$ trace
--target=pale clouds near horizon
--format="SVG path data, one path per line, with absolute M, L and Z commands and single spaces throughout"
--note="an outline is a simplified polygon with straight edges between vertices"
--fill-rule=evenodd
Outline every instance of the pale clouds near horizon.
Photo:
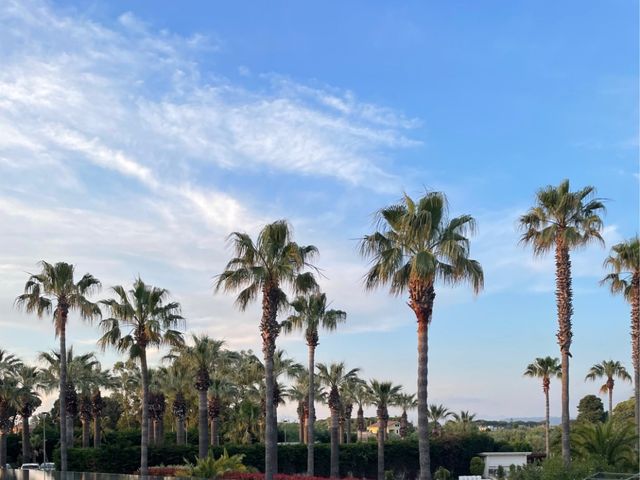
M 423 122 L 384 106 L 358 100 L 358 94 L 324 85 L 298 83 L 278 72 L 254 75 L 244 66 L 242 77 L 253 76 L 251 87 L 200 69 L 202 55 L 215 56 L 219 41 L 198 35 L 186 37 L 155 30 L 127 12 L 112 26 L 103 25 L 75 12 L 61 12 L 46 2 L 6 1 L 0 6 L 0 143 L 0 303 L 6 345 L 27 358 L 54 346 L 48 321 L 39 322 L 16 311 L 11 304 L 38 260 L 69 261 L 101 278 L 105 286 L 129 283 L 137 273 L 150 282 L 167 288 L 181 301 L 191 329 L 226 339 L 230 347 L 259 349 L 256 307 L 243 314 L 234 310 L 232 297 L 212 294 L 213 275 L 220 272 L 229 254 L 224 241 L 230 230 L 255 231 L 272 218 L 290 217 L 301 243 L 314 243 L 321 249 L 322 285 L 336 306 L 348 311 L 351 319 L 343 330 L 356 346 L 366 333 L 382 336 L 402 328 L 413 328 L 413 319 L 404 299 L 389 297 L 384 291 L 363 294 L 360 282 L 367 265 L 357 257 L 352 232 L 365 233 L 370 219 L 352 220 L 345 213 L 352 195 L 386 202 L 406 185 L 394 172 L 394 155 L 421 148 L 424 142 L 413 133 Z M 488 281 L 485 298 L 509 290 L 552 290 L 553 259 L 535 260 L 518 244 L 515 220 L 524 207 L 478 215 L 480 230 L 472 251 L 484 263 Z M 287 207 L 246 186 L 234 187 L 229 176 L 245 175 L 259 184 L 273 172 L 288 176 L 305 195 L 308 182 L 323 180 L 348 192 L 320 200 L 324 214 L 313 211 L 289 213 Z M 390 351 L 380 358 L 359 351 L 336 351 L 328 336 L 319 357 L 360 363 L 366 374 L 392 375 L 410 391 L 415 389 L 414 359 L 397 361 Z M 97 329 L 75 322 L 69 338 L 81 350 L 93 350 Z M 592 266 L 601 253 L 592 249 L 575 256 L 575 276 L 593 281 Z M 436 309 L 475 302 L 466 289 L 441 290 Z M 433 392 L 458 407 L 459 388 L 454 382 L 442 381 Z M 298 354 L 304 349 L 299 339 L 282 339 L 283 346 Z M 491 412 L 491 395 L 469 407 Z M 614 224 L 605 232 L 608 242 L 621 238 Z M 536 401 L 529 401 L 521 413 L 530 414 Z M 315 225 L 319 217 L 326 220 L 326 229 Z M 116 357 L 108 352 L 106 364 Z

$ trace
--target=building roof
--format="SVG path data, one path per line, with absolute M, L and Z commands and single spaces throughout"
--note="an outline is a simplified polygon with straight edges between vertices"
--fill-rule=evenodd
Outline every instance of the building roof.
M 531 452 L 483 452 L 478 454 L 480 456 L 506 456 L 504 457 L 513 456 L 517 456 L 530 455 L 533 453 Z

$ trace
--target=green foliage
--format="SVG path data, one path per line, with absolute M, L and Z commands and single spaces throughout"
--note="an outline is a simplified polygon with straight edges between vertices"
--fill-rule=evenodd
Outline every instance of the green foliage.
M 449 480 L 451 477 L 451 472 L 445 468 L 441 466 L 435 471 L 434 475 L 434 479 L 437 480 Z
M 580 425 L 574 432 L 574 443 L 576 447 L 576 452 L 583 458 L 590 459 L 598 463 L 601 468 L 606 469 L 610 467 L 616 469 L 632 468 L 634 460 L 634 447 L 636 443 L 636 437 L 634 431 L 634 426 L 630 423 L 621 424 L 611 421 L 602 423 Z
M 501 464 L 496 471 L 496 476 L 498 480 L 501 480 L 505 478 L 506 474 L 503 466 Z
M 591 423 L 603 422 L 606 417 L 604 406 L 600 398 L 594 395 L 587 395 L 581 399 L 578 405 L 578 412 L 577 420 L 579 421 Z
M 475 433 L 468 435 L 448 435 L 432 439 L 431 444 L 432 465 L 442 466 L 451 472 L 452 477 L 468 474 L 471 460 L 475 456 L 484 451 L 501 451 L 510 450 L 509 446 L 495 441 L 488 435 Z M 79 471 L 113 473 L 133 473 L 139 468 L 140 452 L 139 446 L 132 445 L 127 447 L 105 446 L 99 449 L 81 449 L 77 448 L 69 450 L 69 471 Z M 350 471 L 356 477 L 376 478 L 377 445 L 374 441 L 365 443 L 342 444 L 340 450 L 340 471 L 343 475 Z M 389 441 L 385 445 L 385 466 L 397 475 L 412 478 L 418 474 L 418 445 L 416 440 Z M 197 446 L 174 446 L 161 447 L 149 446 L 149 466 L 183 464 L 185 460 L 194 462 L 197 454 Z M 280 473 L 296 474 L 306 471 L 307 446 L 299 443 L 278 446 L 278 464 Z M 264 444 L 253 444 L 251 445 L 225 445 L 230 456 L 244 454 L 243 465 L 261 470 L 264 466 Z M 330 460 L 330 445 L 325 443 L 315 445 L 315 473 L 319 476 L 328 476 Z M 225 452 L 222 447 L 210 449 L 216 459 Z
M 540 464 L 530 464 L 517 469 L 508 480 L 582 480 L 593 474 L 598 470 L 590 460 L 574 460 L 569 468 L 565 468 L 561 456 L 557 456 L 546 460 Z
M 469 471 L 470 475 L 482 475 L 484 471 L 484 460 L 480 457 L 475 456 L 477 457 L 472 457 L 470 462 Z
M 635 413 L 634 412 L 635 402 L 633 397 L 628 400 L 624 401 L 618 403 L 613 410 L 612 420 L 620 423 L 633 422 Z
M 191 464 L 187 460 L 186 464 L 187 470 L 190 476 L 199 478 L 214 479 L 219 478 L 226 473 L 233 472 L 249 472 L 248 468 L 243 463 L 244 454 L 229 455 L 225 448 L 222 454 L 217 460 L 211 452 L 204 458 L 197 458 L 195 465 Z

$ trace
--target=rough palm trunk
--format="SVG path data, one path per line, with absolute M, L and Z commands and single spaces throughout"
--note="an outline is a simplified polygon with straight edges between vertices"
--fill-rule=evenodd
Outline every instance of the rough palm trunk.
M 357 425 L 358 437 L 357 439 L 360 443 L 363 439 L 363 434 L 365 430 L 365 426 L 364 413 L 362 406 L 363 405 L 359 405 L 357 413 Z
M 550 417 L 549 394 L 550 380 L 547 376 L 543 380 L 543 390 L 545 397 L 545 450 L 546 458 L 549 458 L 550 454 L 550 441 L 549 437 L 550 429 Z
M 303 444 L 304 443 L 305 419 L 305 407 L 303 401 L 298 401 L 297 411 L 296 412 L 298 416 L 298 427 L 299 443 Z
M 67 472 L 67 450 L 66 397 L 67 374 L 66 339 L 66 325 L 68 309 L 63 305 L 58 305 L 60 318 L 59 324 L 60 346 L 60 375 L 59 398 L 60 434 L 60 468 L 61 472 Z
M 184 443 L 185 437 L 185 433 L 184 418 L 179 416 L 176 420 L 177 425 L 176 428 L 176 444 L 179 445 L 183 445 Z
M 353 405 L 352 403 L 347 403 L 345 406 L 345 414 L 346 436 L 346 443 L 349 444 L 351 443 L 351 417 L 352 413 Z
M 219 437 L 219 420 L 221 405 L 221 398 L 216 394 L 210 398 L 208 405 L 208 415 L 210 419 L 210 424 L 211 428 L 210 433 L 210 446 L 217 446 L 220 444 Z
M 308 403 L 307 440 L 307 475 L 314 476 L 314 459 L 315 437 L 315 400 L 314 396 L 315 392 L 315 348 L 318 340 L 313 338 L 307 340 L 308 346 L 308 360 L 309 382 Z
M 83 419 L 85 418 L 81 419 L 82 425 L 82 448 L 89 448 L 90 444 L 90 439 L 91 433 L 90 435 L 91 427 L 91 420 L 89 419 Z
M 387 423 L 384 412 L 378 414 L 378 421 L 377 442 L 377 452 L 378 456 L 377 461 L 377 480 L 384 480 L 384 451 L 385 435 Z
M 161 429 L 162 431 L 161 421 L 159 418 L 155 418 L 153 423 L 154 435 L 154 444 L 157 445 L 161 445 Z
M 149 436 L 149 379 L 146 354 L 146 350 L 143 346 L 140 357 L 141 365 L 142 386 L 141 427 L 141 446 L 140 469 L 140 474 L 144 476 L 148 474 L 148 458 Z
M 631 288 L 631 329 L 632 351 L 632 360 L 634 371 L 634 387 L 635 411 L 636 435 L 638 439 L 637 448 L 637 452 L 640 457 L 640 273 L 635 272 L 632 277 Z
M 211 419 L 211 437 L 210 442 L 211 446 L 215 446 L 214 447 L 219 445 L 218 432 L 219 426 L 218 428 L 219 421 L 219 417 L 215 417 Z
M 330 444 L 330 478 L 339 478 L 339 413 L 338 409 L 331 409 L 331 421 Z
M 75 420 L 74 416 L 71 412 L 67 411 L 67 442 L 68 448 L 74 448 L 74 420 Z
M 32 459 L 31 453 L 30 436 L 29 415 L 22 415 L 22 452 L 23 462 L 30 462 Z M 0 466 L 7 464 L 0 462 Z
M 0 432 L 0 470 L 4 469 L 7 463 L 7 435 L 3 428 Z
M 92 397 L 93 428 L 93 438 L 94 448 L 100 448 L 101 442 L 101 421 L 102 413 L 104 406 L 104 402 L 102 398 L 100 390 L 99 389 L 95 391 Z
M 608 418 L 608 419 L 612 419 L 613 407 L 613 396 L 614 382 L 613 378 L 609 378 L 607 381 L 608 401 L 609 401 Z
M 559 326 L 557 337 L 561 352 L 562 386 L 562 456 L 564 465 L 568 467 L 571 463 L 570 440 L 569 382 L 569 368 L 570 348 L 572 340 L 572 328 L 571 319 L 573 311 L 572 304 L 571 267 L 569 252 L 562 239 L 564 233 L 560 231 L 556 243 L 555 261 L 556 271 L 556 300 Z
M 278 436 L 278 429 L 277 410 L 279 402 L 274 397 L 273 412 L 273 417 L 272 421 L 274 426 L 272 433 L 273 437 L 272 443 L 277 446 L 272 453 L 273 457 L 272 460 L 273 464 L 273 468 L 274 474 L 278 474 L 278 458 L 277 454 Z M 277 391 L 277 385 L 273 388 Z
M 339 444 L 343 444 L 344 442 L 344 428 L 345 418 L 342 412 L 340 412 L 339 419 Z
M 428 285 L 418 280 L 412 279 L 409 286 L 410 296 L 410 306 L 415 312 L 418 325 L 417 331 L 418 335 L 418 387 L 417 391 L 418 403 L 418 441 L 420 471 L 419 480 L 431 480 L 431 467 L 429 445 L 428 378 L 428 333 L 435 297 L 435 291 L 433 285 Z
M 199 438 L 198 443 L 199 447 L 198 449 L 200 458 L 204 458 L 207 456 L 208 446 L 208 440 L 207 436 L 208 430 L 207 399 L 207 390 L 199 390 L 198 393 L 199 402 L 198 409 L 198 430 Z
M 274 380 L 274 362 L 273 358 L 276 346 L 276 339 L 279 333 L 280 327 L 276 320 L 277 314 L 277 285 L 265 286 L 263 290 L 262 315 L 260 327 L 263 345 L 263 349 L 265 370 L 265 480 L 272 480 L 276 472 L 277 452 L 277 429 L 274 404 L 275 381 Z

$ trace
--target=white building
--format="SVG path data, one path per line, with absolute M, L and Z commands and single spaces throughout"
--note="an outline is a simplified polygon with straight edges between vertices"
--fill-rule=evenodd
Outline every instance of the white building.
M 483 476 L 486 479 L 493 479 L 497 478 L 497 472 L 499 467 L 502 466 L 505 472 L 505 476 L 508 476 L 510 465 L 519 466 L 525 466 L 527 463 L 528 457 L 533 452 L 483 452 L 478 455 L 485 458 L 485 462 Z

